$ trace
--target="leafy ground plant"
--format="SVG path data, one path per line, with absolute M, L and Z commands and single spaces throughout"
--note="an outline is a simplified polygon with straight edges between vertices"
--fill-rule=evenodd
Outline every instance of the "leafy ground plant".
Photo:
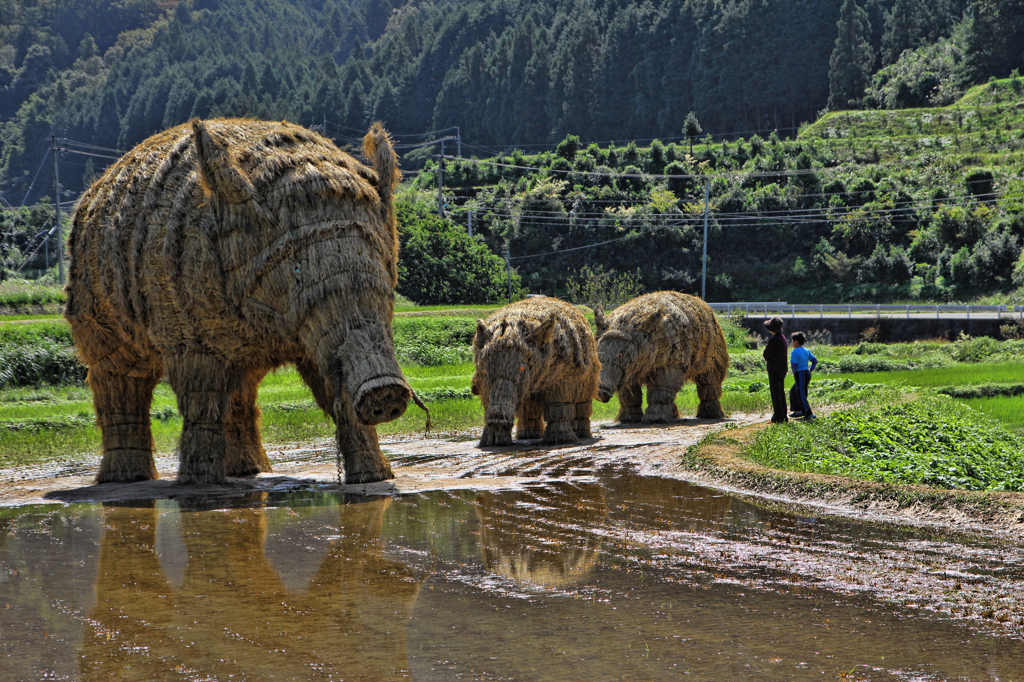
M 951 489 L 998 491 L 1024 491 L 1024 440 L 966 406 L 938 395 L 913 402 L 902 402 L 875 409 L 863 407 L 837 411 L 810 423 L 796 423 L 764 429 L 744 453 L 758 463 L 781 469 L 839 475 L 865 480 L 901 484 L 922 484 Z

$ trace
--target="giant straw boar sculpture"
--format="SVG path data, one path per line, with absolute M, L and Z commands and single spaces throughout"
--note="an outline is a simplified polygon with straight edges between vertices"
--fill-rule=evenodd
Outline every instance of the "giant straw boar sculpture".
M 607 403 L 617 391 L 620 401 L 619 422 L 668 423 L 680 417 L 674 398 L 685 382 L 694 381 L 699 399 L 697 418 L 724 418 L 720 401 L 729 363 L 728 349 L 722 330 L 712 310 L 701 299 L 671 291 L 663 291 L 640 296 L 620 306 L 606 317 L 599 310 L 595 310 L 598 333 L 598 353 L 602 366 L 598 399 Z M 647 385 L 648 406 L 645 413 L 642 409 L 642 385 Z
M 485 424 L 480 447 L 511 445 L 513 420 L 518 417 L 517 439 L 543 438 L 545 444 L 571 443 L 591 435 L 590 420 L 600 372 L 594 338 L 584 317 L 576 308 L 560 300 L 544 297 L 534 297 L 510 304 L 492 314 L 486 321 L 478 320 L 473 345 L 475 371 L 472 380 L 472 392 L 479 396 L 485 411 Z
M 293 362 L 321 408 L 336 421 L 338 448 L 344 459 L 346 483 L 372 482 L 394 477 L 380 450 L 374 425 L 401 417 L 412 394 L 395 359 L 392 336 L 393 294 L 397 279 L 397 243 L 392 194 L 401 176 L 388 134 L 376 123 L 364 139 L 363 150 L 374 168 L 362 165 L 321 136 L 293 124 L 220 119 L 182 125 L 149 138 L 117 162 L 84 194 L 73 220 L 66 312 L 80 355 L 86 364 L 103 442 L 103 456 L 97 482 L 126 482 L 156 478 L 149 414 L 153 389 L 165 373 L 176 396 L 183 422 L 178 483 L 210 483 L 271 470 L 260 437 L 257 386 L 270 369 Z

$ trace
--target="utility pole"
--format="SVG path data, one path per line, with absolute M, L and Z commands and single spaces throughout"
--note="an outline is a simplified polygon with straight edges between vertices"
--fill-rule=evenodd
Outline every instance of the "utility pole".
M 468 215 L 468 235 L 471 236 L 473 235 L 473 224 L 472 226 L 473 218 L 473 212 L 469 210 Z
M 706 286 L 707 264 L 708 219 L 709 191 L 710 183 L 706 180 L 705 193 L 704 222 L 703 255 L 702 282 L 702 294 L 701 298 L 706 302 Z
M 458 126 L 455 126 L 456 131 L 457 149 L 457 157 L 461 159 L 461 134 Z
M 59 283 L 63 285 L 65 282 L 64 267 L 64 246 L 63 242 L 62 229 L 60 205 L 60 198 L 61 194 L 59 176 L 59 150 L 55 136 L 51 136 L 51 148 L 54 153 L 55 206 L 56 218 L 57 242 L 58 270 L 58 275 Z
M 438 162 L 438 168 L 437 172 L 438 178 L 438 215 L 443 218 L 444 217 L 443 194 L 443 175 L 444 153 L 444 141 L 442 138 L 441 143 L 441 153 Z
M 512 304 L 512 288 L 511 273 L 510 253 L 507 249 L 505 253 L 507 265 L 508 279 L 508 295 L 509 303 Z

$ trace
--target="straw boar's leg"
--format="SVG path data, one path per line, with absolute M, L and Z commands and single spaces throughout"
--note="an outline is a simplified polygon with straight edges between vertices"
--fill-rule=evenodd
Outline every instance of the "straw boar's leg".
M 346 483 L 352 484 L 373 482 L 395 478 L 388 461 L 380 451 L 375 427 L 363 423 L 358 419 L 347 395 L 339 388 L 339 397 L 335 399 L 333 391 L 319 372 L 315 361 L 305 358 L 296 361 L 296 368 L 312 392 L 317 403 L 323 411 L 334 419 L 336 424 L 336 442 L 344 463 Z
M 157 371 L 139 376 L 130 376 L 123 371 L 109 371 L 96 364 L 89 370 L 88 381 L 93 395 L 98 423 L 102 431 L 103 455 L 95 483 L 119 482 L 123 483 L 157 479 L 158 475 L 153 458 L 153 445 L 150 420 L 150 409 L 153 391 L 162 373 Z
M 685 380 L 683 372 L 677 369 L 669 368 L 662 368 L 654 374 L 652 381 L 648 383 L 647 401 L 648 405 L 643 417 L 643 423 L 671 423 L 681 416 L 675 403 L 675 397 Z
M 544 432 L 544 426 L 543 417 L 544 405 L 535 396 L 524 401 L 517 416 L 518 422 L 516 434 L 516 439 L 538 439 L 542 437 Z
M 345 483 L 350 484 L 369 483 L 392 479 L 394 475 L 389 462 L 384 456 L 380 449 L 375 427 L 364 423 L 358 418 L 349 398 L 344 391 L 338 391 L 335 396 L 336 432 L 338 449 L 343 459 L 345 472 Z
M 591 418 L 593 410 L 593 400 L 586 400 L 575 403 L 575 418 L 573 422 L 573 430 L 579 438 L 588 438 L 592 437 L 591 426 Z
M 725 418 L 725 414 L 720 402 L 722 394 L 722 384 L 698 384 L 696 385 L 699 402 L 696 416 L 699 418 L 714 419 L 721 419 Z
M 179 410 L 184 420 L 179 448 L 180 462 L 177 480 L 178 484 L 209 484 L 224 483 L 226 474 L 225 463 L 226 444 L 225 423 L 231 396 L 239 389 L 240 377 L 222 358 L 211 354 L 192 353 L 168 358 L 166 364 L 169 383 L 176 394 Z
M 715 419 L 722 419 L 726 416 L 720 402 L 722 395 L 722 379 L 716 376 L 711 371 L 696 378 L 695 381 L 699 403 L 696 415 L 698 418 Z
M 267 373 L 266 368 L 249 371 L 243 378 L 241 386 L 231 397 L 225 425 L 226 448 L 225 459 L 226 476 L 243 477 L 272 471 L 270 463 L 262 444 L 260 430 L 261 412 L 256 403 L 258 386 Z
M 512 446 L 512 428 L 515 417 L 519 394 L 517 386 L 509 379 L 497 379 L 485 390 L 481 390 L 480 399 L 484 410 L 485 424 L 479 445 L 480 447 L 507 446 Z
M 577 442 L 578 438 L 574 429 L 574 425 L 576 414 L 576 403 L 561 396 L 555 396 L 554 399 L 549 399 L 544 406 L 544 418 L 546 425 L 543 441 L 546 444 L 564 444 Z
M 638 423 L 642 421 L 643 414 L 642 405 L 642 390 L 639 384 L 632 385 L 624 385 L 619 388 L 619 392 L 620 409 L 616 419 L 619 423 Z

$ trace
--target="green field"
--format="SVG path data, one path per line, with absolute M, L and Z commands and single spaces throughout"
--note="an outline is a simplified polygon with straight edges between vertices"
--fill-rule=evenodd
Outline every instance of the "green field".
M 977 385 L 1004 385 L 1024 383 L 1024 363 L 1016 362 L 961 364 L 944 368 L 889 372 L 854 373 L 835 375 L 860 383 L 885 383 L 910 387 L 935 388 Z M 1000 422 L 1011 431 L 1024 435 L 1024 395 L 972 398 L 957 398 L 958 401 Z
M 990 363 L 962 364 L 948 367 L 889 372 L 845 373 L 833 376 L 849 379 L 859 383 L 870 383 L 882 381 L 889 383 L 903 383 L 909 386 L 928 387 L 970 384 L 1009 383 L 1017 383 L 1024 382 L 1024 362 L 1009 362 L 1005 363 Z
M 918 419 L 935 423 L 921 432 L 943 433 L 954 426 L 962 433 L 1024 433 L 1024 363 L 1021 342 L 966 338 L 958 341 L 813 347 L 825 369 L 812 380 L 811 402 L 817 409 L 834 404 L 842 416 L 854 405 L 861 425 L 873 423 L 878 410 L 912 401 L 926 401 L 930 411 Z M 43 319 L 0 327 L 0 468 L 51 460 L 78 460 L 99 455 L 100 445 L 89 388 L 81 382 L 67 325 L 60 320 Z M 460 432 L 483 425 L 481 402 L 469 392 L 473 368 L 470 346 L 478 317 L 489 311 L 484 306 L 437 306 L 434 310 L 412 309 L 396 316 L 394 326 L 396 351 L 409 384 L 428 405 L 434 432 Z M 283 368 L 265 377 L 259 392 L 265 442 L 272 458 L 279 447 L 331 439 L 334 425 L 317 406 L 294 368 Z M 723 390 L 722 404 L 727 412 L 763 413 L 771 410 L 760 351 L 745 349 L 746 334 L 732 319 L 722 318 L 732 357 L 732 370 Z M 758 445 L 768 461 L 798 469 L 838 472 L 846 465 L 848 474 L 885 480 L 894 472 L 866 474 L 859 461 L 818 465 L 802 460 L 801 450 L 814 453 L 817 442 L 851 436 L 823 418 L 814 424 L 794 424 L 792 430 L 768 430 L 776 435 Z M 173 453 L 182 428 L 174 396 L 166 382 L 157 386 L 151 410 L 154 438 L 158 453 Z M 427 416 L 412 404 L 401 419 L 377 427 L 381 436 L 424 431 Z M 698 400 L 692 384 L 679 392 L 676 400 L 682 415 L 694 415 Z M 917 471 L 917 481 L 971 479 L 970 470 L 944 479 L 919 463 L 901 468 Z M 607 404 L 594 402 L 594 421 L 611 421 L 619 410 L 616 398 Z M 994 488 L 1009 482 L 996 480 L 989 473 L 969 485 Z M 945 392 L 960 396 L 953 401 L 939 394 Z

